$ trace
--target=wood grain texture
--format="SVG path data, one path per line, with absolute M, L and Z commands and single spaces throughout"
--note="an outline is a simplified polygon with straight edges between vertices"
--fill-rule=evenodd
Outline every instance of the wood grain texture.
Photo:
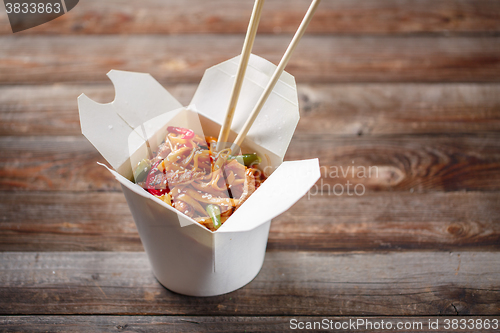
M 344 137 L 302 134 L 294 136 L 285 158 L 289 160 L 297 160 L 309 158 L 319 158 L 321 166 L 322 178 L 317 184 L 319 190 L 335 193 L 354 191 L 355 185 L 358 193 L 369 191 L 391 190 L 400 191 L 425 191 L 500 190 L 500 140 L 497 134 L 479 135 L 401 136 L 375 138 L 369 137 Z M 0 190 L 47 191 L 119 191 L 119 185 L 105 168 L 98 166 L 97 162 L 105 163 L 104 159 L 84 137 L 0 137 Z
M 397 317 L 381 317 L 373 316 L 361 318 L 355 317 L 326 316 L 322 317 L 282 316 L 261 316 L 257 317 L 227 316 L 206 317 L 202 316 L 110 316 L 103 315 L 89 316 L 50 316 L 0 316 L 0 325 L 7 331 L 36 332 L 115 332 L 123 331 L 155 333 L 174 332 L 178 333 L 187 332 L 227 332 L 231 333 L 242 332 L 290 332 L 291 328 L 307 327 L 309 321 L 316 330 L 320 329 L 341 332 L 351 332 L 370 333 L 374 332 L 374 327 L 382 327 L 387 331 L 387 326 L 393 329 L 402 328 L 406 332 L 421 332 L 429 327 L 429 323 L 435 324 L 438 320 L 438 328 L 430 331 L 447 333 L 451 331 L 444 328 L 451 325 L 452 321 L 456 321 L 465 320 L 466 326 L 475 327 L 476 320 L 489 324 L 490 329 L 484 329 L 472 330 L 476 332 L 491 332 L 491 326 L 497 326 L 496 322 L 492 325 L 492 321 L 499 318 L 486 316 L 469 318 L 468 317 L 444 316 L 415 317 L 411 316 Z
M 127 70 L 150 73 L 162 83 L 198 82 L 206 69 L 239 54 L 243 40 L 243 35 L 228 35 L 112 36 L 48 36 L 0 37 L 0 44 L 4 46 L 0 52 L 0 84 L 18 84 L 66 82 L 102 82 L 108 80 L 105 74 L 111 69 Z M 294 75 L 298 82 L 485 82 L 498 82 L 500 75 L 500 37 L 371 37 L 367 36 L 353 37 L 315 36 L 307 35 L 302 39 L 287 67 L 287 71 Z M 290 36 L 268 36 L 256 40 L 253 52 L 274 63 L 278 62 L 290 41 Z
M 472 133 L 500 132 L 500 84 L 493 83 L 475 84 L 396 84 L 390 83 L 380 84 L 356 84 L 298 84 L 301 118 L 295 134 L 318 133 L 341 136 L 358 135 L 369 135 L 373 136 L 403 134 Z M 110 81 L 108 84 L 79 85 L 64 84 L 32 86 L 0 86 L 0 136 L 45 136 L 80 135 L 81 131 L 76 101 L 77 96 L 83 93 L 102 104 L 114 100 L 114 89 Z M 188 105 L 196 89 L 196 84 L 167 85 L 166 89 L 184 105 Z
M 420 252 L 379 254 L 351 254 L 288 252 L 275 252 L 267 253 L 263 268 L 258 276 L 249 284 L 241 289 L 226 295 L 206 298 L 188 297 L 173 293 L 162 287 L 153 276 L 145 253 L 95 252 L 77 252 L 21 253 L 5 252 L 0 254 L 0 264 L 2 283 L 0 290 L 0 313 L 4 315 L 25 314 L 59 314 L 186 315 L 265 315 L 310 315 L 447 315 L 464 314 L 499 315 L 498 300 L 500 296 L 499 285 L 500 268 L 497 264 L 500 254 L 483 252 L 441 253 Z
M 80 2 L 76 8 L 69 13 L 49 23 L 24 31 L 18 35 L 35 34 L 173 34 L 196 33 L 245 33 L 252 8 L 253 0 L 242 1 L 220 0 L 207 2 L 200 0 L 185 0 L 181 2 L 172 0 L 148 0 L 124 2 L 117 0 L 88 0 Z M 375 34 L 442 33 L 463 33 L 496 32 L 500 31 L 500 5 L 495 0 L 426 0 L 414 1 L 382 0 L 369 2 L 360 0 L 329 0 L 323 1 L 308 29 L 310 33 L 360 34 L 365 33 Z M 267 2 L 264 7 L 264 13 L 259 26 L 259 33 L 293 33 L 297 28 L 310 2 L 306 0 L 276 0 Z M 0 34 L 12 34 L 6 14 L 1 15 L 0 20 Z
M 7 190 L 21 189 L 28 190 L 79 191 L 94 191 L 119 190 L 119 185 L 105 168 L 98 166 L 96 162 L 106 162 L 98 152 L 82 135 L 81 137 L 59 137 L 55 138 L 45 137 L 5 137 L 0 140 L 0 160 L 0 188 Z
M 425 135 L 429 134 L 498 132 L 500 128 L 500 87 L 495 84 L 395 84 L 391 83 L 379 84 L 314 84 L 298 86 L 301 118 L 295 133 L 300 134 L 337 134 L 342 136 L 357 135 L 369 136 L 414 134 Z
M 85 0 L 69 13 L 47 24 L 12 35 L 6 15 L 0 15 L 0 238 L 0 331 L 165 331 L 190 332 L 289 331 L 289 319 L 310 320 L 336 315 L 330 319 L 343 320 L 352 315 L 394 322 L 398 319 L 379 316 L 410 316 L 403 321 L 454 318 L 458 315 L 500 315 L 500 13 L 499 0 L 324 0 L 287 70 L 297 78 L 302 119 L 285 159 L 291 160 L 320 157 L 322 177 L 309 193 L 286 212 L 272 221 L 264 267 L 254 281 L 234 293 L 210 298 L 185 297 L 163 288 L 154 277 L 135 225 L 117 181 L 95 162 L 105 161 L 80 133 L 76 97 L 83 92 L 100 102 L 111 102 L 115 91 L 105 74 L 112 68 L 151 73 L 184 104 L 188 104 L 205 69 L 240 53 L 253 1 L 151 0 L 135 1 Z M 311 0 L 275 0 L 267 2 L 253 52 L 277 64 Z
M 96 102 L 105 103 L 113 101 L 115 96 L 115 90 L 110 80 L 108 84 L 82 85 L 55 84 L 36 86 L 0 86 L 0 136 L 14 136 L 18 135 L 41 136 L 56 135 L 81 136 L 81 130 L 77 102 L 77 97 L 84 93 Z M 167 85 L 165 88 L 184 105 L 188 105 L 197 87 L 195 84 L 179 84 L 177 85 Z M 500 91 L 500 84 L 498 90 Z
M 358 197 L 345 195 L 339 196 L 324 194 L 304 197 L 289 210 L 272 221 L 267 251 L 287 250 L 296 251 L 368 251 L 431 250 L 438 251 L 457 250 L 500 251 L 500 192 L 471 192 L 439 193 L 373 193 Z M 0 251 L 143 251 L 137 230 L 122 193 L 16 192 L 0 192 Z
M 357 185 L 359 194 L 365 189 L 375 190 L 428 191 L 491 190 L 498 190 L 500 183 L 500 147 L 497 135 L 472 136 L 464 135 L 446 135 L 428 136 L 401 136 L 374 138 L 369 137 L 347 138 L 339 138 L 322 135 L 295 135 L 285 156 L 286 160 L 297 160 L 307 158 L 320 158 L 322 177 L 316 186 L 331 193 L 339 193 L 348 189 L 351 183 L 351 193 Z

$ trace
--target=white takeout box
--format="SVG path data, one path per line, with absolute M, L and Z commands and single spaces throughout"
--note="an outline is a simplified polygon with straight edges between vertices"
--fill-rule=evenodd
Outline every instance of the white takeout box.
M 154 273 L 160 283 L 170 290 L 183 294 L 197 296 L 212 296 L 231 292 L 250 282 L 259 272 L 263 263 L 271 219 L 284 212 L 303 196 L 320 177 L 318 159 L 282 162 L 299 119 L 298 99 L 294 77 L 284 72 L 248 134 L 243 146 L 248 152 L 256 152 L 264 158 L 261 167 L 269 177 L 231 217 L 215 232 L 210 231 L 130 181 L 134 164 L 148 156 L 148 149 L 155 151 L 158 145 L 165 138 L 167 126 L 179 126 L 193 129 L 197 134 L 217 136 L 226 111 L 239 62 L 239 56 L 207 69 L 190 104 L 185 108 L 149 74 L 111 70 L 108 75 L 115 87 L 116 94 L 113 102 L 105 104 L 97 103 L 83 94 L 78 98 L 78 102 L 82 132 L 116 171 L 108 169 L 120 183 L 136 224 Z M 265 59 L 252 55 L 248 67 L 231 129 L 230 143 L 242 126 L 264 89 L 276 67 Z

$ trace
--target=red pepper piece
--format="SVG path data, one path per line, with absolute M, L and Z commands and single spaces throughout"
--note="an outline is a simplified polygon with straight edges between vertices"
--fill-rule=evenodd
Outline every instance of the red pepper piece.
M 182 139 L 190 139 L 194 138 L 194 133 L 192 130 L 180 127 L 169 126 L 168 128 L 167 126 L 167 131 L 172 133 L 181 134 L 182 134 Z
M 168 190 L 167 189 L 163 189 L 159 190 L 148 188 L 147 191 L 152 194 L 158 196 L 164 195 L 164 194 L 168 193 Z

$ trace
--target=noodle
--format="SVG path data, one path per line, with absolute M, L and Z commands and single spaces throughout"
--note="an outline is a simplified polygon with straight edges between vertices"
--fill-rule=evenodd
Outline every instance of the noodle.
M 160 145 L 154 158 L 140 162 L 134 174 L 137 183 L 149 192 L 212 231 L 216 230 L 237 208 L 241 206 L 264 180 L 263 174 L 255 167 L 257 155 L 252 154 L 253 162 L 249 165 L 242 164 L 243 158 L 239 159 L 232 157 L 230 148 L 215 152 L 211 149 L 217 141 L 214 137 L 200 137 L 191 130 L 177 127 L 168 127 L 165 141 Z M 214 210 L 218 215 L 214 216 Z

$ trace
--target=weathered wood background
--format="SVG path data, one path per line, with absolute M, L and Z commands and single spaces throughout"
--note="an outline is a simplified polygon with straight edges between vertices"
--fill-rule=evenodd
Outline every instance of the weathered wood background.
M 301 120 L 286 156 L 288 160 L 319 157 L 323 176 L 310 193 L 272 223 L 264 268 L 253 282 L 236 292 L 212 298 L 185 297 L 166 290 L 154 279 L 132 218 L 116 181 L 95 163 L 105 161 L 80 132 L 76 98 L 81 92 L 100 102 L 111 102 L 115 91 L 105 74 L 111 69 L 150 72 L 185 105 L 190 100 L 205 69 L 240 53 L 253 1 L 149 0 L 140 1 L 84 0 L 69 13 L 49 23 L 13 35 L 1 2 L 0 12 L 0 330 L 15 331 L 220 331 L 288 331 L 290 318 L 344 320 L 350 316 L 370 316 L 395 321 L 382 316 L 412 316 L 404 320 L 420 321 L 439 315 L 500 316 L 500 2 L 495 0 L 324 0 L 287 69 L 298 81 Z M 277 63 L 307 8 L 309 0 L 267 0 L 253 52 Z M 364 187 L 364 195 L 338 194 L 339 185 L 348 183 Z M 379 171 L 368 178 L 344 171 L 374 167 Z

